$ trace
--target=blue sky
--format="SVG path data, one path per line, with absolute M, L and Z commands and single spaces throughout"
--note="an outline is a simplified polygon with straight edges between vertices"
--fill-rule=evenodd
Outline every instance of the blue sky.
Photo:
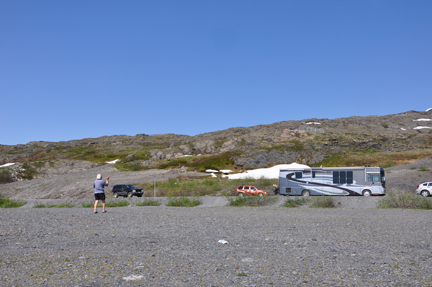
M 33 141 L 63 141 L 108 135 L 160 134 L 169 133 L 192 135 L 242 126 L 251 126 L 289 120 L 394 114 L 411 110 L 424 111 L 432 106 L 432 1 L 320 1 L 252 1 L 221 0 L 209 1 L 165 0 L 125 1 L 36 1 L 4 0 L 0 2 L 0 86 L 1 108 L 0 145 L 24 144 Z

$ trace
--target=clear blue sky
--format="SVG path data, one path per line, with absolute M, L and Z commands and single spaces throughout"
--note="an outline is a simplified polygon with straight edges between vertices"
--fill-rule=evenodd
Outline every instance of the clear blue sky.
M 251 126 L 289 120 L 394 114 L 411 110 L 424 111 L 432 106 L 432 1 L 367 0 L 363 1 L 289 1 L 184 0 L 106 1 L 37 1 L 1 0 L 0 5 L 0 144 L 23 144 L 33 141 L 63 141 L 108 135 L 162 134 L 169 133 L 193 135 L 241 126 Z

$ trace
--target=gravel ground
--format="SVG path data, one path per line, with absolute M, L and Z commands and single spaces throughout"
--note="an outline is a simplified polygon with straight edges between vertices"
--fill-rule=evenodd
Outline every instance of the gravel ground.
M 107 213 L 93 214 L 92 208 L 25 208 L 0 210 L 0 286 L 233 286 L 432 286 L 432 276 L 429 269 L 432 264 L 430 240 L 430 211 L 368 208 L 364 200 L 373 198 L 349 198 L 354 209 L 348 204 L 342 204 L 345 208 L 322 209 L 318 208 L 287 208 L 276 205 L 265 207 L 250 207 L 206 206 L 191 208 L 161 207 L 139 207 L 107 208 Z M 217 243 L 221 239 L 226 240 L 228 244 Z M 354 205 L 352 199 L 359 201 Z

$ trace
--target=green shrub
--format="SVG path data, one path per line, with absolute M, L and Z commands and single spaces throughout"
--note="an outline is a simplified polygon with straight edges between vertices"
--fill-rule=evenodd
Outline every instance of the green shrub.
M 33 208 L 71 208 L 75 207 L 75 203 L 74 205 L 71 201 L 67 201 L 63 203 L 59 204 L 53 204 L 37 202 L 38 201 L 34 202 Z
M 391 191 L 387 193 L 386 198 L 381 199 L 378 206 L 380 208 L 393 208 L 414 209 L 432 209 L 432 202 L 427 199 L 428 198 L 420 197 L 415 194 L 408 191 Z
M 12 171 L 10 168 L 0 168 L 0 184 L 8 183 L 13 182 Z
M 268 205 L 273 203 L 278 199 L 274 197 L 262 196 L 264 197 L 256 196 L 246 196 L 242 197 L 238 196 L 236 197 L 227 197 L 227 199 L 229 203 L 229 205 L 238 207 L 249 206 L 263 206 Z
M 21 177 L 26 180 L 30 180 L 34 178 L 34 176 L 38 173 L 36 169 L 29 164 L 28 163 L 24 163 L 22 166 L 23 170 L 21 173 Z
M 4 197 L 3 197 L 0 193 L 0 208 L 18 208 L 22 206 L 27 202 L 20 200 L 9 199 Z
M 157 206 L 161 205 L 160 201 L 159 200 L 151 199 L 153 198 L 148 198 L 136 203 L 135 205 L 138 206 Z
M 138 171 L 147 170 L 150 168 L 148 167 L 137 164 L 134 164 L 118 162 L 113 166 L 116 168 L 120 171 Z
M 283 205 L 283 206 L 292 208 L 301 206 L 307 204 L 309 201 L 310 200 L 303 197 L 297 198 L 299 197 L 292 199 L 290 198 L 289 197 Z
M 60 204 L 54 205 L 49 205 L 48 208 L 71 208 L 75 207 L 75 203 L 74 205 L 71 201 L 67 201 L 65 202 Z
M 329 196 L 316 196 L 318 197 L 311 198 L 311 203 L 310 207 L 319 208 L 331 208 L 336 207 L 333 197 Z
M 125 207 L 130 205 L 130 203 L 126 200 L 122 199 L 124 200 L 118 200 L 112 199 L 114 200 L 107 200 L 106 203 L 106 207 Z
M 35 201 L 33 207 L 34 208 L 45 208 L 47 207 L 46 204 L 38 202 L 39 201 Z
M 89 208 L 94 207 L 94 202 L 83 202 L 81 205 L 82 208 Z M 101 206 L 100 202 L 98 205 L 99 206 Z
M 166 205 L 166 206 L 185 207 L 192 207 L 197 206 L 202 203 L 201 202 L 200 199 L 196 198 L 191 199 L 187 197 L 169 197 L 168 201 Z

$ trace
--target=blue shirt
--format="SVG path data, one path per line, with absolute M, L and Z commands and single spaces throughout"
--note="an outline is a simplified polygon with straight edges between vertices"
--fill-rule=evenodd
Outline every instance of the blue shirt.
M 95 189 L 94 193 L 104 193 L 104 187 L 108 185 L 105 180 L 95 180 L 94 185 Z

